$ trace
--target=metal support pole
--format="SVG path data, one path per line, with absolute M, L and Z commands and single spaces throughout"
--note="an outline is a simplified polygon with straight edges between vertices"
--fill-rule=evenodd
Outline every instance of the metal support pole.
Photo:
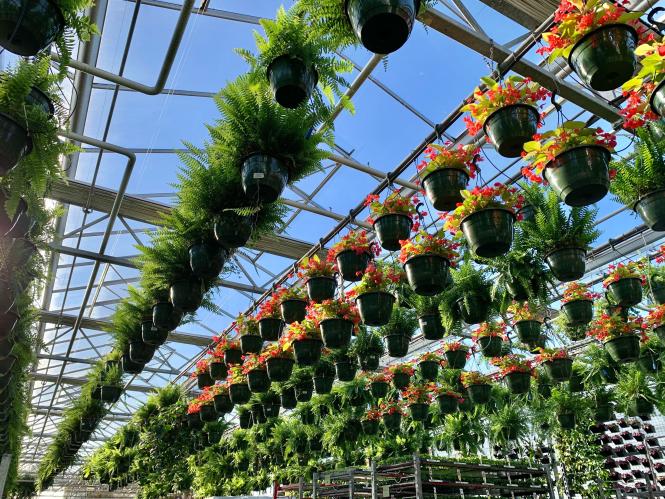
M 335 162 L 348 166 L 352 168 L 380 178 L 385 176 L 385 173 L 353 160 L 336 154 L 330 154 L 329 159 Z M 394 179 L 394 183 L 407 188 L 419 191 L 420 187 L 416 184 L 412 182 L 402 180 L 397 178 L 398 179 Z
M 416 499 L 424 499 L 422 484 L 421 461 L 419 454 L 416 451 L 413 455 L 415 474 L 415 489 Z
M 376 463 L 374 459 L 372 459 L 370 464 L 371 466 L 371 499 L 378 499 L 377 480 L 376 471 L 377 473 L 377 468 Z
M 554 492 L 553 488 L 554 489 L 551 472 L 551 469 L 549 465 L 545 464 L 543 466 L 545 473 L 546 478 L 549 492 L 549 498 L 551 499 L 555 499 Z
M 303 477 L 301 477 L 299 478 L 298 489 L 298 497 L 299 499 L 303 499 L 304 480 Z
M 0 462 L 0 497 L 5 497 L 4 491 L 11 461 L 13 456 L 10 454 L 4 454 Z
M 313 499 L 317 499 L 318 497 L 318 485 L 319 475 L 318 471 L 313 473 L 312 484 L 312 497 Z
M 355 490 L 354 483 L 354 469 L 349 470 L 349 482 L 348 486 L 349 492 L 349 499 L 354 499 L 354 494 Z

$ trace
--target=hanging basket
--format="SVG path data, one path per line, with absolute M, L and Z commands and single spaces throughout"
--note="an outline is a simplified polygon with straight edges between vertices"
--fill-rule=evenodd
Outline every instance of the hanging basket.
M 372 436 L 377 434 L 379 429 L 379 420 L 362 420 L 361 424 L 362 424 L 363 433 L 368 436 Z
M 218 420 L 218 415 L 213 404 L 205 404 L 201 405 L 201 409 L 199 414 L 201 421 L 205 423 L 208 422 L 214 422 Z
M 232 211 L 228 211 L 215 220 L 214 228 L 214 234 L 217 241 L 220 245 L 228 250 L 236 249 L 245 245 L 251 236 L 253 229 L 253 216 L 247 216 L 239 215 Z
M 662 367 L 662 363 L 657 355 L 650 351 L 646 351 L 641 354 L 637 362 L 639 369 L 646 374 L 651 374 L 658 373 Z
M 290 378 L 294 364 L 294 360 L 289 358 L 274 357 L 267 359 L 266 363 L 267 373 L 271 382 L 285 382 Z
M 392 378 L 393 385 L 396 389 L 401 391 L 405 389 L 410 385 L 411 379 L 410 374 L 397 372 L 393 374 L 393 380 Z
M 313 380 L 306 380 L 301 382 L 295 386 L 295 394 L 297 402 L 309 402 L 313 395 Z
M 0 312 L 0 338 L 13 337 L 13 332 L 17 323 L 18 323 L 19 317 L 14 311 L 8 311 L 5 313 Z
M 279 198 L 289 179 L 289 173 L 288 169 L 283 161 L 274 157 L 257 153 L 249 156 L 243 161 L 241 169 L 241 180 L 244 191 L 248 199 L 258 205 L 269 204 L 275 202 Z
M 428 418 L 429 412 L 429 404 L 421 403 L 415 403 L 409 405 L 410 414 L 412 420 L 417 421 L 424 421 Z
M 263 404 L 263 410 L 264 414 L 267 419 L 273 419 L 278 417 L 279 416 L 280 408 L 281 408 L 280 404 Z
M 269 65 L 267 69 L 267 76 L 274 96 L 277 103 L 286 108 L 290 109 L 294 109 L 309 99 L 318 81 L 318 75 L 316 71 L 313 67 L 307 67 L 300 58 L 286 54 L 275 58 Z
M 665 231 L 665 189 L 662 190 L 654 191 L 640 198 L 635 204 L 633 208 L 648 227 L 654 231 Z
M 540 117 L 538 111 L 534 106 L 523 104 L 513 104 L 496 110 L 488 116 L 483 126 L 484 132 L 501 156 L 509 158 L 515 158 L 520 157 L 525 143 L 531 141 L 537 132 Z
M 227 366 L 233 365 L 237 365 L 242 364 L 242 357 L 243 353 L 242 350 L 236 349 L 227 349 L 224 353 L 224 361 Z
M 309 299 L 314 302 L 321 302 L 325 300 L 334 299 L 337 283 L 333 277 L 321 276 L 311 277 L 306 281 L 306 287 Z
M 520 341 L 528 345 L 533 345 L 539 342 L 542 323 L 540 321 L 532 320 L 526 320 L 522 321 L 514 322 L 514 328 Z
M 650 97 L 650 106 L 652 111 L 661 117 L 665 116 L 665 80 L 659 83 L 655 88 L 652 93 Z
M 386 336 L 386 342 L 388 353 L 391 357 L 403 357 L 407 355 L 410 343 L 410 337 L 399 334 L 394 335 L 390 335 Z
M 248 372 L 247 376 L 248 384 L 249 388 L 252 393 L 265 393 L 269 388 L 271 383 L 266 369 L 253 369 Z
M 124 354 L 121 359 L 121 366 L 124 373 L 131 374 L 139 374 L 143 371 L 144 364 L 140 363 L 134 362 L 130 359 L 129 354 Z
M 502 350 L 504 341 L 501 337 L 497 336 L 487 336 L 478 338 L 478 343 L 480 346 L 483 356 L 490 358 L 499 356 Z
M 244 383 L 237 384 L 229 384 L 229 396 L 233 404 L 240 405 L 247 403 L 250 400 L 251 394 L 248 384 Z
M 364 355 L 358 355 L 358 359 L 360 366 L 363 371 L 373 371 L 378 369 L 380 361 L 380 354 L 376 352 L 369 352 Z
M 531 381 L 531 373 L 527 372 L 514 372 L 507 374 L 504 378 L 510 391 L 514 394 L 523 394 L 528 392 L 530 387 Z
M 571 430 L 575 428 L 576 424 L 576 418 L 575 414 L 571 412 L 571 413 L 557 413 L 557 419 L 562 430 Z
M 336 261 L 340 274 L 345 281 L 355 282 L 360 281 L 365 270 L 371 258 L 370 254 L 366 252 L 357 253 L 353 250 L 345 250 L 340 252 L 336 256 Z
M 426 254 L 411 257 L 405 261 L 404 266 L 408 282 L 412 290 L 417 294 L 423 296 L 433 296 L 443 291 L 446 287 L 448 281 L 450 262 L 445 258 L 441 256 L 433 254 Z
M 348 361 L 339 361 L 335 363 L 335 367 L 336 373 L 338 380 L 344 382 L 348 382 L 353 380 L 357 371 L 357 367 L 354 362 Z
M 583 376 L 580 373 L 573 371 L 569 380 L 569 388 L 572 393 L 582 393 L 585 389 L 585 385 Z
M 203 423 L 200 418 L 199 413 L 194 413 L 190 414 L 187 414 L 187 423 L 189 428 L 195 430 L 201 429 L 203 427 Z
M 221 272 L 228 257 L 228 251 L 216 244 L 204 243 L 198 243 L 191 246 L 189 249 L 190 268 L 195 276 L 201 279 L 212 280 L 217 278 Z
M 9 336 L 4 336 L 0 333 L 0 359 L 6 358 L 11 352 L 16 342 Z
M 613 360 L 618 363 L 634 362 L 639 358 L 640 354 L 639 336 L 636 334 L 631 334 L 627 335 L 623 335 L 607 341 L 604 344 L 605 349 Z
M 460 315 L 460 318 L 468 325 L 479 324 L 486 321 L 489 316 L 490 303 L 484 297 L 473 294 L 461 296 L 457 301 L 457 310 Z
M 489 402 L 491 398 L 491 385 L 487 384 L 474 384 L 467 387 L 467 393 L 472 403 L 480 405 L 485 404 Z
M 439 211 L 451 211 L 455 209 L 458 203 L 464 201 L 460 191 L 466 190 L 469 182 L 469 177 L 465 170 L 460 168 L 443 168 L 432 172 L 423 178 L 422 182 L 427 198 L 435 209 Z
M 263 345 L 263 339 L 261 336 L 252 334 L 245 334 L 240 337 L 240 342 L 241 350 L 243 354 L 254 353 L 260 353 Z
M 515 216 L 512 211 L 501 208 L 489 208 L 480 210 L 463 218 L 461 224 L 462 231 L 471 251 L 478 256 L 485 258 L 492 258 L 500 256 L 508 252 L 512 244 L 513 238 Z
M 427 340 L 438 340 L 443 338 L 445 334 L 445 329 L 442 324 L 440 314 L 437 310 L 436 312 L 432 313 L 424 314 L 418 317 L 419 326 L 424 338 Z
M 642 418 L 651 417 L 654 411 L 654 404 L 640 396 L 640 397 L 631 402 L 630 412 Z
M 590 32 L 580 39 L 573 47 L 570 53 L 568 61 L 570 66 L 586 84 L 596 91 L 608 91 L 616 89 L 632 77 L 637 66 L 637 62 L 634 52 L 638 39 L 636 29 L 626 24 L 608 24 Z
M 295 388 L 285 388 L 280 394 L 280 398 L 281 406 L 285 409 L 293 409 L 297 406 L 297 402 L 295 394 Z
M 11 171 L 30 150 L 30 141 L 26 129 L 5 113 L 0 112 L 0 137 L 2 137 L 2 148 L 0 148 L 0 177 L 3 177 Z
M 129 345 L 129 356 L 131 361 L 137 363 L 146 365 L 152 358 L 155 352 L 155 347 L 151 345 L 146 344 L 141 341 L 132 341 Z
M 167 301 L 155 303 L 152 308 L 152 318 L 154 326 L 161 330 L 172 331 L 176 329 L 182 320 L 182 312 L 176 309 L 173 304 Z
M 259 320 L 258 322 L 259 330 L 261 338 L 265 341 L 277 341 L 281 335 L 284 323 L 281 319 L 277 318 L 266 317 Z
M 327 394 L 331 392 L 333 386 L 334 380 L 334 376 L 315 376 L 313 379 L 314 384 L 314 388 L 317 394 Z
M 649 287 L 652 299 L 657 305 L 661 305 L 665 304 L 665 286 L 659 285 L 650 280 Z
M 345 0 L 345 10 L 350 22 L 351 26 L 357 37 L 364 47 L 372 53 L 384 55 L 389 54 L 401 48 L 408 39 L 414 24 L 419 5 L 419 0 Z
M 466 364 L 467 360 L 467 350 L 449 350 L 445 352 L 445 356 L 447 360 L 447 367 L 451 369 L 463 369 Z
M 326 348 L 335 349 L 345 348 L 349 343 L 353 332 L 354 325 L 352 321 L 339 318 L 328 318 L 330 319 L 325 319 L 320 322 L 320 329 L 324 344 Z
M 64 30 L 65 21 L 62 13 L 56 2 L 49 0 L 31 0 L 27 2 L 21 1 L 4 1 L 0 13 L 0 45 L 11 52 L 20 56 L 27 57 L 35 56 L 39 52 L 48 47 Z
M 569 325 L 578 326 L 589 324 L 593 318 L 593 300 L 579 299 L 581 300 L 575 300 L 562 304 L 561 309 Z
M 418 366 L 421 376 L 425 379 L 429 381 L 436 381 L 440 367 L 438 362 L 429 360 L 431 361 L 421 361 Z
M 389 383 L 380 381 L 375 381 L 370 383 L 370 390 L 373 397 L 378 400 L 386 397 L 388 393 L 389 387 Z
M 445 415 L 446 414 L 451 414 L 457 412 L 459 402 L 457 397 L 444 394 L 440 394 L 437 398 L 440 413 Z
M 642 300 L 642 282 L 640 278 L 623 278 L 609 284 L 607 289 L 613 304 L 615 304 L 623 308 L 628 308 L 638 305 Z
M 396 432 L 400 430 L 401 426 L 402 415 L 397 412 L 392 414 L 385 414 L 382 416 L 383 422 L 387 430 L 391 432 Z
M 294 352 L 296 363 L 300 366 L 310 366 L 316 364 L 319 360 L 321 356 L 322 343 L 320 340 L 312 339 L 305 339 L 303 340 L 298 340 L 293 342 Z
M 213 401 L 215 409 L 219 414 L 225 414 L 229 413 L 234 409 L 234 405 L 229 396 L 230 395 L 220 393 L 213 397 Z
M 103 385 L 100 391 L 100 399 L 104 402 L 113 404 L 119 400 L 122 393 L 122 387 L 119 386 Z
M 558 358 L 545 362 L 545 367 L 548 374 L 555 382 L 562 382 L 570 380 L 573 371 L 572 370 L 573 360 L 570 358 Z
M 561 200 L 567 205 L 573 207 L 583 207 L 597 202 L 604 198 L 608 191 L 610 183 L 609 174 L 609 162 L 611 157 L 609 151 L 605 147 L 592 145 L 593 146 L 580 146 L 569 149 L 559 154 L 549 161 L 543 171 L 543 176 Z
M 214 380 L 208 372 L 204 372 L 197 374 L 197 385 L 199 390 L 203 390 L 204 388 L 209 387 L 215 384 Z
M 208 366 L 208 372 L 210 376 L 214 380 L 225 380 L 228 374 L 228 370 L 226 364 L 221 360 L 212 360 Z
M 167 339 L 169 332 L 168 330 L 163 330 L 156 327 L 155 326 L 151 317 L 141 323 L 141 333 L 143 342 L 147 344 L 152 346 L 159 347 L 165 343 Z
M 570 282 L 580 279 L 584 276 L 586 269 L 585 263 L 586 259 L 586 250 L 579 248 L 562 248 L 549 252 L 545 257 L 546 262 L 554 275 L 557 279 L 563 282 Z
M 661 325 L 661 326 L 656 327 L 652 330 L 660 340 L 661 342 L 665 343 L 665 325 Z
M 172 284 L 170 288 L 170 300 L 174 308 L 186 313 L 193 313 L 201 306 L 204 290 L 203 282 L 197 278 L 191 278 L 178 281 Z
M 377 217 L 373 224 L 373 227 L 381 247 L 389 251 L 396 251 L 401 249 L 400 240 L 408 240 L 413 225 L 413 221 L 409 215 L 396 213 L 392 213 Z
M 300 299 L 286 299 L 281 302 L 280 307 L 281 315 L 283 320 L 286 324 L 290 324 L 294 322 L 300 322 L 304 320 L 306 316 L 307 301 Z
M 392 314 L 393 306 L 395 302 L 395 298 L 393 294 L 381 291 L 370 292 L 359 294 L 355 299 L 362 322 L 367 326 L 382 326 L 387 324 L 390 320 Z

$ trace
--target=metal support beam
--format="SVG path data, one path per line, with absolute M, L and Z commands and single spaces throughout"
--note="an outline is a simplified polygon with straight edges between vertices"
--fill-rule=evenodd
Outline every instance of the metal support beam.
M 30 372 L 29 375 L 34 380 L 48 383 L 65 384 L 75 386 L 83 386 L 88 382 L 88 378 L 78 378 L 45 374 L 37 372 Z M 141 393 L 152 393 L 155 389 L 155 387 L 134 385 L 125 386 L 125 390 L 133 391 Z
M 98 359 L 86 359 L 68 356 L 45 354 L 40 353 L 36 356 L 38 360 L 50 360 L 63 362 L 74 363 L 89 365 L 95 365 L 98 361 Z M 142 370 L 142 372 L 149 373 L 169 375 L 176 375 L 180 372 L 171 369 L 155 368 L 145 366 Z
M 370 167 L 348 158 L 334 154 L 330 154 L 329 159 L 336 162 L 379 178 L 383 178 L 386 177 L 387 173 Z M 420 187 L 415 183 L 397 178 L 394 183 L 407 188 L 419 191 Z
M 108 412 L 104 418 L 113 421 L 128 422 L 131 420 L 132 414 L 124 413 L 112 412 Z M 49 408 L 45 406 L 41 406 L 32 406 L 31 414 L 41 416 L 45 416 Z M 55 407 L 51 407 L 51 415 L 56 416 L 62 416 L 65 412 L 67 408 Z
M 0 497 L 5 497 L 4 490 L 10 466 L 12 459 L 12 454 L 3 454 L 0 463 Z

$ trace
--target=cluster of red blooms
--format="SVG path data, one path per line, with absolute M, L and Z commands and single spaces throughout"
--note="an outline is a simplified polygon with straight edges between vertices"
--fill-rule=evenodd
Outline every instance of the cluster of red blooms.
M 259 305 L 258 311 L 256 315 L 256 319 L 259 320 L 267 318 L 280 318 L 280 307 L 282 299 L 278 293 L 273 293 Z
M 539 348 L 539 354 L 535 355 L 534 361 L 539 364 L 541 364 L 555 360 L 560 359 L 569 359 L 570 356 L 567 350 L 563 349 L 551 349 Z
M 661 245 L 659 248 L 659 252 L 660 254 L 655 258 L 655 262 L 660 264 L 665 262 L 665 245 Z
M 632 130 L 642 127 L 649 122 L 657 121 L 660 118 L 651 108 L 648 97 L 656 86 L 651 82 L 643 82 L 642 88 L 623 92 L 625 99 L 625 106 L 618 112 L 623 116 L 624 120 L 623 126 L 625 129 Z M 665 45 L 663 49 L 665 52 Z
M 448 141 L 442 146 L 433 143 L 425 149 L 424 155 L 430 162 L 424 160 L 416 166 L 417 170 L 424 176 L 434 171 L 445 168 L 460 168 L 467 172 L 470 178 L 475 179 L 477 170 L 477 162 L 483 160 L 480 156 L 480 148 L 467 145 L 457 144 L 454 148 L 452 142 Z
M 492 358 L 490 361 L 491 364 L 499 368 L 499 373 L 501 377 L 505 376 L 512 373 L 533 373 L 533 365 L 531 361 L 515 354 L 510 354 L 505 356 Z
M 431 403 L 433 395 L 437 388 L 435 383 L 432 382 L 421 385 L 413 384 L 402 391 L 402 398 L 407 401 L 408 405 L 420 403 L 424 403 L 428 404 Z
M 640 262 L 629 262 L 625 263 L 620 263 L 616 265 L 613 264 L 608 266 L 608 272 L 605 276 L 603 282 L 603 287 L 606 288 L 611 284 L 625 278 L 637 278 L 641 279 L 643 285 L 646 283 L 646 278 L 643 272 L 644 263 Z
M 412 377 L 415 371 L 415 370 L 412 364 L 408 362 L 404 362 L 406 363 L 397 364 L 389 366 L 385 368 L 385 373 L 393 375 L 397 373 L 403 374 L 407 374 Z
M 382 415 L 379 409 L 375 408 L 370 408 L 366 413 L 364 419 L 368 421 L 375 421 L 380 419 Z
M 567 286 L 563 293 L 562 302 L 564 304 L 572 301 L 583 300 L 594 300 L 599 298 L 601 294 L 593 292 L 589 290 L 588 285 L 582 283 L 576 282 L 570 282 Z
M 374 291 L 381 291 L 389 289 L 392 285 L 400 283 L 403 278 L 403 273 L 399 271 L 394 267 L 390 265 L 378 265 L 374 262 L 370 262 L 364 271 L 357 274 L 363 276 L 358 285 L 346 293 L 347 298 L 351 299 L 361 294 Z
M 207 372 L 208 372 L 209 359 L 200 359 L 196 364 L 195 372 L 191 375 L 192 378 L 196 378 L 199 374 L 203 374 Z
M 351 250 L 358 254 L 366 253 L 378 256 L 382 249 L 374 243 L 369 241 L 366 230 L 360 231 L 350 231 L 337 243 L 331 247 L 327 255 L 327 262 L 334 262 L 338 253 L 347 250 Z
M 214 395 L 212 391 L 208 390 L 204 390 L 201 394 L 190 402 L 187 409 L 187 414 L 199 414 L 203 405 L 211 404 L 213 400 Z
M 639 317 L 631 317 L 626 320 L 617 313 L 615 314 L 603 313 L 596 319 L 592 323 L 588 330 L 587 335 L 593 337 L 602 342 L 608 341 L 621 336 L 632 335 L 639 333 L 645 334 L 642 327 L 643 320 Z
M 297 274 L 299 278 L 304 280 L 311 277 L 317 277 L 322 276 L 331 277 L 338 271 L 336 262 L 327 260 L 322 260 L 316 255 L 310 258 L 306 258 L 301 261 Z
M 307 308 L 307 319 L 317 327 L 323 319 L 340 318 L 353 322 L 356 327 L 360 324 L 360 316 L 356 305 L 347 299 L 330 299 L 325 300 L 320 303 L 311 303 Z
M 242 373 L 246 375 L 250 372 L 256 370 L 266 370 L 266 356 L 261 352 L 260 354 L 250 353 L 244 355 L 243 358 Z
M 379 410 L 381 415 L 386 415 L 399 414 L 403 416 L 406 415 L 405 410 L 401 401 L 388 399 L 383 401 L 379 406 Z
M 457 203 L 457 208 L 452 212 L 442 214 L 441 218 L 445 220 L 445 229 L 456 234 L 460 229 L 461 223 L 464 218 L 482 209 L 494 207 L 500 207 L 513 211 L 517 211 L 523 207 L 524 203 L 524 196 L 515 188 L 498 182 L 493 185 L 482 187 L 476 187 L 470 191 L 465 191 L 464 201 L 461 203 Z
M 665 305 L 661 305 L 649 311 L 645 319 L 644 326 L 648 327 L 655 328 L 662 326 L 665 322 Z
M 228 350 L 240 350 L 240 345 L 239 340 L 231 339 L 226 335 L 220 336 L 213 336 L 214 345 L 209 351 L 210 355 L 216 358 L 224 358 L 224 353 Z
M 469 352 L 469 347 L 466 345 L 458 341 L 453 341 L 455 342 L 449 342 L 445 344 L 444 345 L 441 350 L 442 352 L 455 351 L 466 351 L 468 356 L 471 354 L 467 353 Z
M 427 254 L 439 255 L 448 260 L 451 267 L 455 267 L 459 256 L 457 250 L 460 246 L 460 244 L 447 239 L 438 233 L 432 234 L 422 231 L 411 239 L 400 241 L 401 248 L 399 258 L 400 262 L 404 263 L 412 257 Z
M 418 196 L 404 197 L 398 192 L 394 192 L 387 196 L 382 203 L 379 196 L 374 194 L 369 194 L 366 199 L 364 205 L 370 208 L 370 215 L 367 219 L 367 223 L 374 224 L 377 217 L 390 214 L 401 214 L 409 216 L 414 223 L 412 229 L 415 231 L 419 230 L 420 224 L 417 216 L 423 217 L 427 215 L 427 211 L 419 212 L 418 207 L 420 200 Z
M 498 323 L 494 322 L 483 322 L 473 333 L 473 338 L 476 343 L 479 338 L 488 337 L 500 337 L 505 340 L 507 340 L 507 329 L 505 323 L 503 322 Z

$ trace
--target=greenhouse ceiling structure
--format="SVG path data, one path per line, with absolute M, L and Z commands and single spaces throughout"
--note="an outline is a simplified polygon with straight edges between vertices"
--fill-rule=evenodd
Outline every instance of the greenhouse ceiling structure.
M 69 63 L 52 47 L 52 71 L 64 68 L 63 107 L 69 119 L 59 137 L 80 147 L 62 160 L 65 176 L 52 179 L 47 193 L 48 205 L 61 205 L 48 246 L 47 275 L 35 319 L 34 359 L 29 368 L 27 431 L 22 437 L 17 471 L 22 480 L 34 480 L 47 451 L 58 435 L 65 411 L 79 399 L 91 369 L 114 348 L 111 318 L 131 286 L 139 286 L 138 245 L 150 245 L 150 233 L 161 225 L 177 201 L 176 186 L 188 146 L 203 147 L 220 113 L 212 97 L 249 68 L 236 49 L 256 50 L 254 31 L 261 30 L 260 19 L 273 19 L 281 5 L 292 7 L 292 1 L 258 0 L 96 0 L 87 13 L 99 30 L 86 41 L 76 41 Z M 332 113 L 334 141 L 319 170 L 285 187 L 279 198 L 285 209 L 276 229 L 241 247 L 229 257 L 234 269 L 217 280 L 213 300 L 217 311 L 199 310 L 192 321 L 179 325 L 140 372 L 124 376 L 120 399 L 110 405 L 91 437 L 81 446 L 71 466 L 58 474 L 52 487 L 66 497 L 105 487 L 84 482 L 80 466 L 104 443 L 128 423 L 154 390 L 172 384 L 182 385 L 194 395 L 199 391 L 190 375 L 217 335 L 230 331 L 235 318 L 269 296 L 279 284 L 293 281 L 293 273 L 303 256 L 324 255 L 349 229 L 373 231 L 364 202 L 368 194 L 413 193 L 421 189 L 417 165 L 426 159 L 425 148 L 433 142 L 480 146 L 478 173 L 471 185 L 515 184 L 522 179 L 523 159 L 502 157 L 480 132 L 473 137 L 466 129 L 461 108 L 483 78 L 496 70 L 530 78 L 555 94 L 542 104 L 543 131 L 570 119 L 617 132 L 617 157 L 631 154 L 635 131 L 623 129 L 620 110 L 626 101 L 621 89 L 593 90 L 568 65 L 563 57 L 550 62 L 537 49 L 543 46 L 541 34 L 551 28 L 558 2 L 551 0 L 439 0 L 421 11 L 406 44 L 388 56 L 372 53 L 360 45 L 343 47 L 336 55 L 353 66 Z M 585 282 L 598 287 L 610 264 L 654 256 L 665 234 L 651 229 L 629 208 L 609 194 L 598 201 L 595 228 L 601 233 L 586 255 Z M 408 358 L 415 358 L 438 343 L 417 336 L 411 343 Z M 654 0 L 631 0 L 624 6 L 632 11 L 650 11 L 665 3 Z M 435 209 L 426 202 L 424 224 L 429 229 L 444 227 Z M 18 58 L 5 49 L 0 55 L 3 70 L 14 65 Z M 12 457 L 8 455 L 0 466 L 0 486 Z M 665 435 L 665 424 L 660 416 L 654 419 L 658 435 Z M 397 253 L 382 251 L 380 258 L 396 261 Z M 394 357 L 383 356 L 381 366 L 398 362 Z M 652 23 L 664 16 L 657 11 Z M 471 327 L 461 334 L 470 338 Z

